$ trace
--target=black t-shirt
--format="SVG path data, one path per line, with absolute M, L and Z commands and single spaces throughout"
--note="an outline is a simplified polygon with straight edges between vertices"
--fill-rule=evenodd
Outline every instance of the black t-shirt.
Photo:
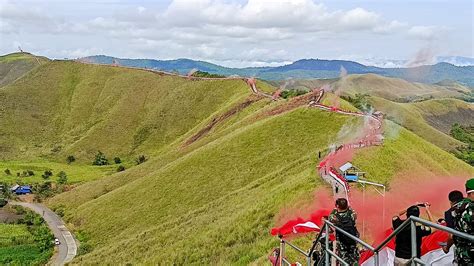
M 453 208 L 450 208 L 450 209 L 446 211 L 444 217 L 445 215 L 445 219 L 447 227 L 455 229 L 454 228 L 454 219 L 452 215 Z
M 411 227 L 407 226 L 396 236 L 395 243 L 395 256 L 399 258 L 407 259 L 411 259 Z M 422 238 L 431 234 L 431 227 L 421 226 L 416 226 L 417 256 L 419 258 L 421 254 L 421 250 Z M 404 221 L 397 216 L 392 219 L 392 225 L 394 230 L 400 226 Z

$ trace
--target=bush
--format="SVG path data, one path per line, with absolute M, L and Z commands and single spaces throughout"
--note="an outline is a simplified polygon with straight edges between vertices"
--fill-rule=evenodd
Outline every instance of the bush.
M 301 90 L 297 89 L 299 90 L 286 90 L 282 91 L 280 95 L 282 98 L 286 99 L 302 95 L 307 93 L 307 91 Z
M 115 157 L 114 159 L 114 163 L 116 164 L 120 164 L 122 162 L 120 158 L 119 157 Z
M 126 168 L 122 165 L 119 165 L 117 169 L 117 172 L 125 171 Z
M 47 179 L 52 176 L 53 176 L 53 174 L 51 170 L 47 170 L 42 174 L 42 178 L 45 179 Z
M 66 184 L 68 180 L 67 178 L 67 174 L 63 171 L 60 171 L 58 175 L 58 183 L 61 184 Z
M 27 170 L 27 175 L 29 176 L 33 176 L 36 174 L 31 170 Z
M 136 162 L 138 166 L 140 164 L 143 163 L 148 160 L 145 155 L 141 155 L 137 157 Z
M 10 170 L 9 169 L 5 169 L 4 172 L 5 174 L 11 176 L 12 174 Z
M 93 165 L 101 166 L 110 164 L 109 163 L 108 160 L 104 154 L 100 151 L 99 150 L 95 157 L 95 160 L 93 161 Z
M 352 104 L 358 109 L 364 112 L 369 112 L 369 111 L 374 108 L 370 105 L 369 100 L 369 96 L 368 94 L 364 94 L 356 93 L 354 97 L 348 96 L 341 96 L 341 98 L 351 103 Z
M 76 159 L 73 155 L 69 155 L 66 159 L 67 163 L 70 164 L 76 160 Z
M 227 76 L 217 74 L 213 74 L 203 71 L 199 71 L 199 70 L 195 72 L 190 76 L 197 77 L 214 78 L 224 78 Z

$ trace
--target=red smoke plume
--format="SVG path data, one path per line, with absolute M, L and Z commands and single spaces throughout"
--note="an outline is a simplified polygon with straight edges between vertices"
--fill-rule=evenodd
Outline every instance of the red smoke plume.
M 380 195 L 373 192 L 370 188 L 366 188 L 365 201 L 361 188 L 352 190 L 351 199 L 351 207 L 358 213 L 358 228 L 361 233 L 365 231 L 365 240 L 377 239 L 386 234 L 386 230 L 391 227 L 391 218 L 401 210 L 403 210 L 417 202 L 429 202 L 431 205 L 431 211 L 435 219 L 442 217 L 444 211 L 449 208 L 448 193 L 453 190 L 464 191 L 464 183 L 468 176 L 460 177 L 433 177 L 427 178 L 420 174 L 413 173 L 413 175 L 401 178 L 397 178 L 390 186 L 390 190 L 385 194 L 385 198 Z M 286 213 L 280 214 L 280 217 L 287 217 L 293 213 L 301 214 L 295 218 L 287 220 L 287 222 L 280 222 L 281 227 L 272 229 L 272 234 L 289 234 L 295 224 L 306 221 L 312 221 L 318 225 L 321 225 L 321 218 L 326 214 L 335 206 L 331 195 L 322 189 L 318 189 L 315 194 L 314 202 L 311 206 L 301 210 L 287 210 Z M 427 218 L 425 211 L 423 209 L 420 216 Z M 385 217 L 383 217 L 383 211 L 385 208 Z M 362 229 L 365 223 L 365 230 Z

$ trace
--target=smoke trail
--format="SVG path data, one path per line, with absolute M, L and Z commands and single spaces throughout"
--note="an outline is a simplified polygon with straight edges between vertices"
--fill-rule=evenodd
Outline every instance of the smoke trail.
M 412 59 L 408 61 L 407 66 L 408 67 L 415 67 L 423 65 L 430 65 L 435 63 L 436 61 L 436 54 L 434 50 L 431 46 L 425 46 L 418 50 Z

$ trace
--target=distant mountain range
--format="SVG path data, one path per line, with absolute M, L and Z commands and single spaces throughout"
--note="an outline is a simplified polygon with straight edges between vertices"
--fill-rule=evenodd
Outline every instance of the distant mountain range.
M 364 65 L 353 61 L 339 60 L 303 59 L 284 66 L 268 67 L 229 68 L 203 61 L 199 61 L 188 59 L 166 60 L 142 59 L 123 59 L 100 55 L 77 59 L 80 61 L 99 64 L 117 64 L 123 66 L 145 68 L 186 74 L 193 70 L 198 70 L 216 74 L 225 75 L 253 76 L 267 80 L 282 80 L 291 78 L 300 79 L 327 78 L 335 78 L 345 74 L 364 74 L 371 73 L 389 77 L 401 78 L 412 82 L 433 83 L 448 81 L 455 81 L 474 88 L 474 66 L 458 66 L 445 62 L 429 65 L 415 67 L 395 68 L 386 68 Z M 470 58 L 457 57 L 457 60 L 464 60 L 468 62 Z M 451 56 L 450 60 L 455 60 Z

